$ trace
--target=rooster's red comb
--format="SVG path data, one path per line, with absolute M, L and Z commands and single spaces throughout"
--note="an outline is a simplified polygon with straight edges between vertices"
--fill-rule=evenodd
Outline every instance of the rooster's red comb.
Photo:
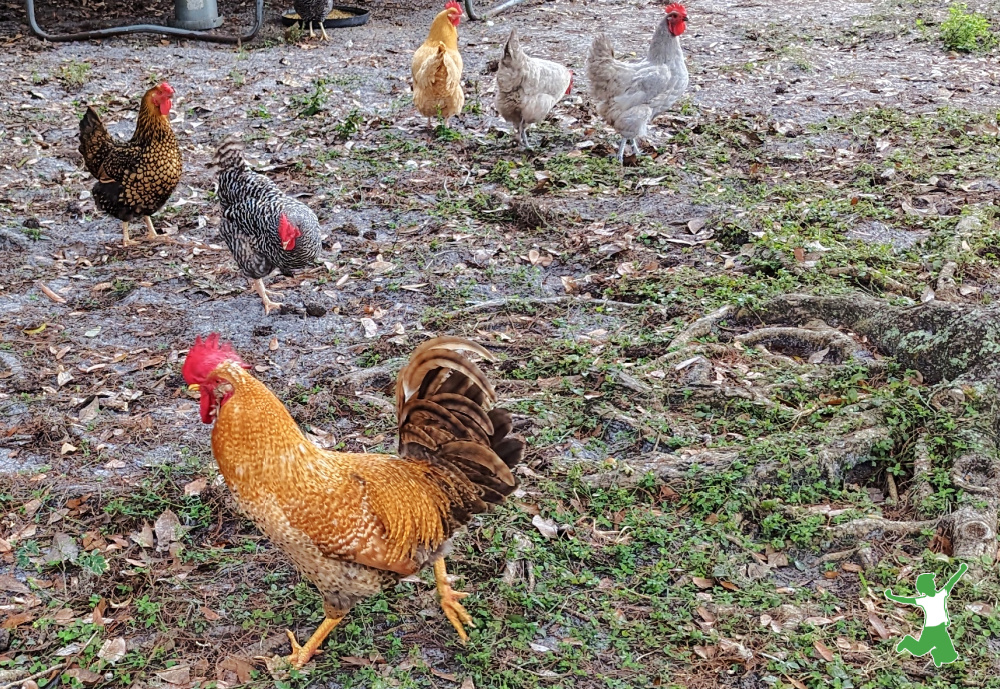
M 169 96 L 173 95 L 175 91 L 165 80 L 158 87 L 158 89 L 164 92 Z
M 203 341 L 199 335 L 187 353 L 182 369 L 182 374 L 187 384 L 203 384 L 214 370 L 222 363 L 226 361 L 233 361 L 245 368 L 250 369 L 249 365 L 244 362 L 228 343 L 221 342 L 218 333 L 212 333 Z
M 445 5 L 446 10 L 450 9 L 454 9 L 458 11 L 460 15 L 463 13 L 462 6 L 455 0 L 449 0 Z
M 679 13 L 682 17 L 686 17 L 686 10 L 682 4 L 678 3 L 674 3 L 665 7 L 665 12 L 668 14 L 674 12 Z

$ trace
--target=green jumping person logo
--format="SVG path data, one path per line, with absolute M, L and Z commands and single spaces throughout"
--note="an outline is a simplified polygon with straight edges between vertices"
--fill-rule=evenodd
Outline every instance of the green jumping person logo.
M 950 621 L 947 611 L 947 600 L 952 589 L 969 568 L 963 562 L 956 573 L 948 580 L 940 591 L 936 591 L 934 573 L 922 573 L 916 578 L 915 587 L 921 595 L 914 597 L 894 596 L 889 588 L 884 593 L 887 598 L 898 603 L 918 606 L 923 609 L 925 618 L 923 628 L 918 639 L 908 635 L 903 638 L 896 647 L 897 652 L 909 651 L 913 656 L 923 656 L 929 652 L 937 667 L 953 662 L 959 658 L 948 631 Z

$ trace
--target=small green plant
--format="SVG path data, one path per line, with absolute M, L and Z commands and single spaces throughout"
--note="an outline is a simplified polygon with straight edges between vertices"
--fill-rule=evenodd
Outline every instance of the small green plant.
M 109 565 L 105 557 L 96 549 L 89 553 L 84 553 L 79 556 L 77 562 L 81 567 L 99 576 L 108 570 Z
M 229 73 L 229 78 L 235 87 L 242 87 L 245 83 L 245 73 L 241 71 L 236 69 L 232 69 Z
M 59 67 L 58 74 L 58 78 L 65 88 L 70 89 L 70 88 L 77 89 L 87 83 L 91 65 L 86 62 L 81 62 L 72 60 Z
M 293 102 L 300 106 L 299 117 L 311 117 L 322 111 L 328 99 L 327 79 L 319 78 L 314 81 L 312 93 L 307 95 L 300 95 L 293 97 Z
M 436 139 L 444 141 L 460 141 L 462 137 L 461 133 L 458 131 L 450 128 L 442 123 L 436 126 L 434 130 L 434 135 Z
M 951 50 L 963 52 L 972 52 L 989 50 L 997 43 L 997 37 L 991 32 L 989 21 L 981 14 L 969 11 L 967 4 L 959 3 L 949 7 L 949 17 L 941 25 L 941 37 L 945 47 Z
M 334 126 L 334 130 L 338 138 L 347 139 L 360 131 L 363 120 L 363 116 L 357 109 L 353 109 L 342 122 Z

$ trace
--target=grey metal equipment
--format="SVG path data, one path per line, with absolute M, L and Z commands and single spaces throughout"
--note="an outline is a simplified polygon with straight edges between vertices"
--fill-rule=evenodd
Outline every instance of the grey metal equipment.
M 143 33 L 152 33 L 195 40 L 228 44 L 239 44 L 250 41 L 256 36 L 263 24 L 264 0 L 256 0 L 255 17 L 254 24 L 248 33 L 238 36 L 202 32 L 220 26 L 223 20 L 218 15 L 217 0 L 175 0 L 175 17 L 170 26 L 151 24 L 141 24 L 120 26 L 68 34 L 49 34 L 39 27 L 35 14 L 34 0 L 25 0 L 27 15 L 30 29 L 37 37 L 54 42 L 64 42 L 97 39 L 126 34 Z
M 487 10 L 480 14 L 476 10 L 473 5 L 473 0 L 464 0 L 467 13 L 470 19 L 475 20 L 483 20 L 496 15 L 514 6 L 526 1 L 527 0 L 508 0 Z
M 219 16 L 216 0 L 175 0 L 175 18 L 169 22 L 171 26 L 196 31 L 207 30 L 217 28 L 223 24 L 223 18 Z

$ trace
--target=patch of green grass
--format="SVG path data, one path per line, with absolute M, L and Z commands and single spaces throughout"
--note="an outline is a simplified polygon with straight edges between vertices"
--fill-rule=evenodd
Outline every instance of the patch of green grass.
M 989 50 L 997 44 L 997 36 L 992 32 L 988 19 L 980 13 L 970 11 L 966 3 L 955 3 L 949 7 L 949 16 L 941 25 L 941 39 L 947 49 L 962 52 L 975 52 Z
M 75 60 L 71 60 L 60 65 L 56 76 L 66 89 L 78 89 L 88 82 L 91 66 L 89 63 Z

